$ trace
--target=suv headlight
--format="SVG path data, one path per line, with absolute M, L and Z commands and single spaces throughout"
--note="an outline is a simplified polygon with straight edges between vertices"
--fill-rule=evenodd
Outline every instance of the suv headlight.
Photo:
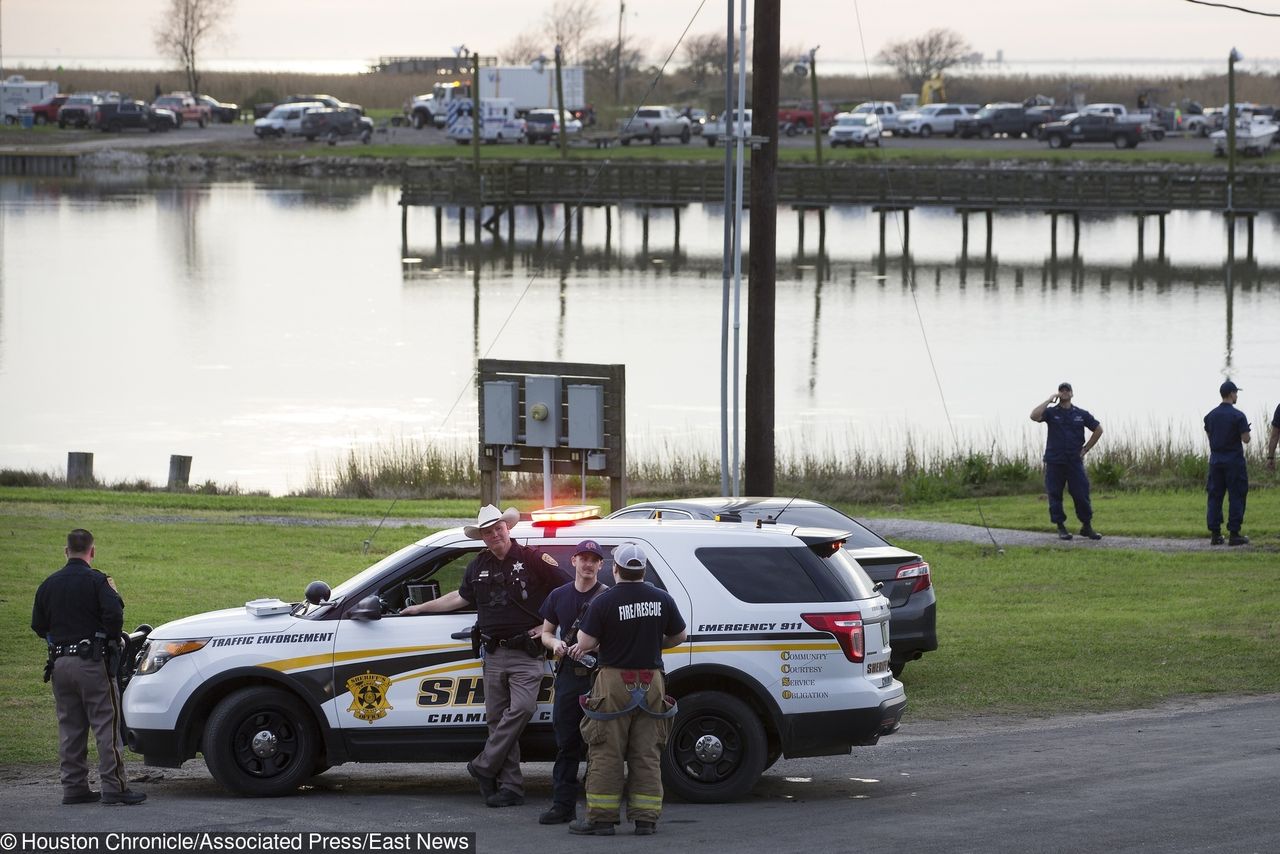
M 167 641 L 159 640 L 151 640 L 145 646 L 141 663 L 136 672 L 139 676 L 156 672 L 164 666 L 172 658 L 200 650 L 208 643 L 209 638 L 196 639 L 174 640 Z

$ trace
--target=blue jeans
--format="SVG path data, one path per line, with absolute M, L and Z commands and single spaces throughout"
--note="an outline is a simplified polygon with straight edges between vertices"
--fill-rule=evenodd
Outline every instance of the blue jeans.
M 1047 493 L 1050 519 L 1055 525 L 1065 524 L 1066 516 L 1063 503 L 1063 492 L 1064 484 L 1073 499 L 1075 514 L 1082 524 L 1089 525 L 1093 516 L 1090 498 L 1090 487 L 1083 459 L 1078 457 L 1068 462 L 1045 462 L 1045 489 Z
M 552 720 L 557 752 L 553 767 L 553 803 L 575 811 L 579 791 L 578 770 L 580 762 L 585 758 L 586 751 L 579 728 L 583 716 L 579 702 L 579 696 L 588 693 L 591 688 L 590 676 L 575 675 L 572 661 L 566 659 L 556 677 L 555 684 Z
M 1207 526 L 1211 532 L 1220 533 L 1223 519 L 1222 506 L 1224 495 L 1228 498 L 1229 509 L 1227 523 L 1228 532 L 1239 534 L 1245 513 L 1248 485 L 1246 462 L 1242 459 L 1234 462 L 1210 464 L 1206 486 L 1208 495 L 1207 508 Z

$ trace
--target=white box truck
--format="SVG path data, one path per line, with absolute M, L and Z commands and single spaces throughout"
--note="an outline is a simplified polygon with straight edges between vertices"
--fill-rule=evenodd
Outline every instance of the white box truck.
M 58 94 L 59 88 L 57 82 L 45 81 L 29 81 L 20 75 L 12 75 L 0 83 L 0 113 L 5 124 L 18 124 L 21 108 L 39 103 Z
M 558 106 L 554 66 L 548 65 L 540 70 L 523 66 L 501 67 L 497 66 L 481 67 L 479 74 L 479 89 L 482 102 L 493 98 L 510 99 L 518 115 L 522 116 L 530 110 Z M 441 127 L 445 125 L 450 102 L 459 99 L 471 99 L 471 89 L 469 80 L 435 84 L 431 93 L 417 96 L 405 104 L 405 115 L 414 127 L 421 128 L 431 124 Z M 580 66 L 562 67 L 562 82 L 564 93 L 564 107 L 567 112 L 579 112 L 586 107 L 584 76 L 584 69 Z

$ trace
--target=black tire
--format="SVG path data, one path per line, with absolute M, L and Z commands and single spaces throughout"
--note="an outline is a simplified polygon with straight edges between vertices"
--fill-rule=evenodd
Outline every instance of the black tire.
M 1059 149 L 1064 147 L 1064 138 L 1059 134 L 1053 134 L 1049 136 L 1047 141 L 1050 148 L 1055 149 Z
M 708 147 L 713 147 L 713 148 L 717 145 L 717 141 L 715 137 L 707 137 L 705 141 Z
M 622 138 L 620 143 L 624 146 L 629 146 L 632 139 L 628 138 Z
M 650 141 L 652 145 L 658 145 L 661 141 L 661 134 L 660 129 L 654 128 L 650 136 Z
M 683 144 L 687 144 L 690 142 L 692 135 L 691 129 L 686 125 L 682 130 L 680 136 L 680 142 Z
M 1126 149 L 1131 146 L 1127 137 L 1121 134 L 1117 134 L 1114 138 L 1114 144 L 1116 149 Z
M 881 139 L 882 138 L 878 137 L 874 140 L 874 143 L 875 147 L 880 148 L 881 146 Z
M 890 665 L 891 673 L 895 679 L 900 679 L 906 664 L 906 661 L 895 661 L 891 660 Z
M 314 142 L 317 138 L 315 134 L 310 134 L 305 137 L 306 141 L 310 142 Z
M 990 126 L 982 126 L 979 132 L 979 135 L 982 139 L 987 140 L 991 139 L 994 135 L 993 128 Z
M 198 127 L 202 129 L 206 127 L 207 123 L 206 119 L 203 117 L 198 118 Z
M 249 687 L 234 691 L 216 706 L 208 720 L 202 745 L 207 767 L 216 781 L 237 794 L 259 797 L 274 797 L 293 793 L 301 783 L 311 776 L 322 760 L 316 759 L 321 747 L 310 714 L 297 698 L 281 690 L 267 687 Z
M 428 121 L 421 111 L 414 111 L 412 118 L 412 125 L 414 129 L 419 130 L 423 129 L 426 125 Z
M 1152 138 L 1156 141 L 1161 141 L 1165 138 L 1166 132 L 1162 129 L 1158 129 L 1152 133 Z
M 933 132 L 931 126 L 926 124 L 921 126 L 919 132 L 920 138 L 928 138 L 932 136 Z
M 723 803 L 743 797 L 755 786 L 767 763 L 768 749 L 764 729 L 757 715 L 746 703 L 731 695 L 714 691 L 701 691 L 679 699 L 679 712 L 674 721 L 669 741 L 662 755 L 663 780 L 667 790 L 692 803 Z
M 181 114 L 175 114 L 176 128 L 181 129 L 183 122 L 183 118 Z

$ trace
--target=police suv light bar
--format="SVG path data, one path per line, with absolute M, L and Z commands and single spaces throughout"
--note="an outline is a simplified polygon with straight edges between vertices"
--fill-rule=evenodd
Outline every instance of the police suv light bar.
M 564 525 L 583 520 L 600 518 L 600 507 L 595 505 L 563 505 L 535 510 L 530 512 L 530 517 L 535 525 Z

